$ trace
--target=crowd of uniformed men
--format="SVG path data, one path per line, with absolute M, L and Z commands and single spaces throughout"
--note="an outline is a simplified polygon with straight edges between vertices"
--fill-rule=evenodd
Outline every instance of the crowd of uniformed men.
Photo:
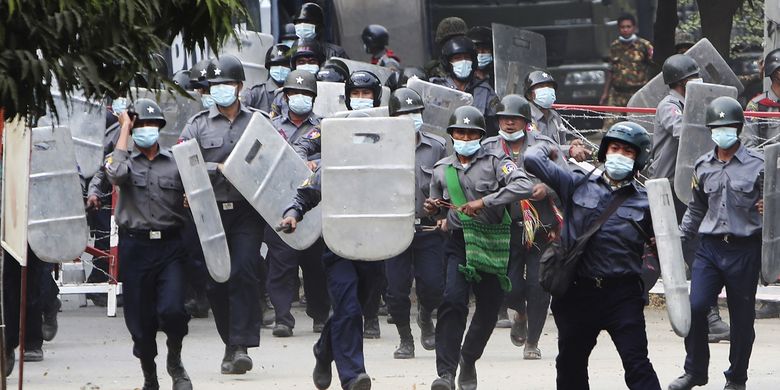
M 698 64 L 688 56 L 674 55 L 663 64 L 663 78 L 670 91 L 657 108 L 652 138 L 640 124 L 624 121 L 610 126 L 596 151 L 573 134 L 553 108 L 558 83 L 542 69 L 525 77 L 525 95 L 497 96 L 493 88 L 491 30 L 480 26 L 469 29 L 458 17 L 443 20 L 435 33 L 442 57 L 423 69 L 406 67 L 388 46 L 388 30 L 378 25 L 367 26 L 362 36 L 373 63 L 395 69 L 389 80 L 389 116 L 409 118 L 416 130 L 416 217 L 413 243 L 401 254 L 383 261 L 349 261 L 330 251 L 321 239 L 305 251 L 291 248 L 279 236 L 290 232 L 320 200 L 320 180 L 321 118 L 312 112 L 319 81 L 342 82 L 348 110 L 379 107 L 383 84 L 369 71 L 352 71 L 336 57 L 347 57 L 343 49 L 323 40 L 323 11 L 314 3 L 306 3 L 265 58 L 269 81 L 246 86 L 243 64 L 231 54 L 202 61 L 173 77 L 178 84 L 201 95 L 204 110 L 191 118 L 181 132 L 180 141 L 196 139 L 207 164 L 229 248 L 231 269 L 228 282 L 217 283 L 207 275 L 199 242 L 172 153 L 158 144 L 159 129 L 168 121 L 155 101 L 139 98 L 128 108 L 115 101 L 105 143 L 105 168 L 90 181 L 87 202 L 95 231 L 107 232 L 111 185 L 120 188 L 116 216 L 125 320 L 134 343 L 133 354 L 140 360 L 145 390 L 158 389 L 155 336 L 159 329 L 167 335 L 166 367 L 176 390 L 193 388 L 180 357 L 190 317 L 213 316 L 225 349 L 219 370 L 224 374 L 244 374 L 254 367 L 247 348 L 259 347 L 261 326 L 273 324 L 274 337 L 291 337 L 297 325 L 290 308 L 295 300 L 304 301 L 313 331 L 321 334 L 313 348 L 315 364 L 312 381 L 319 390 L 331 386 L 333 361 L 343 389 L 371 389 L 363 358 L 363 338 L 380 338 L 379 313 L 384 310 L 401 337 L 394 359 L 415 358 L 414 334 L 419 327 L 421 347 L 436 352 L 436 375 L 431 390 L 477 389 L 476 365 L 496 324 L 511 327 L 511 343 L 523 347 L 522 358 L 531 360 L 543 357 L 538 345 L 552 297 L 539 283 L 539 264 L 562 248 L 583 245 L 575 279 L 564 294 L 553 297 L 551 307 L 558 333 L 557 389 L 588 389 L 588 358 L 602 329 L 610 334 L 623 362 L 626 385 L 632 389 L 661 389 L 648 357 L 643 310 L 653 279 L 646 265 L 654 244 L 647 194 L 638 179 L 640 173 L 673 179 L 687 83 L 700 81 Z M 680 226 L 690 253 L 692 326 L 686 341 L 685 373 L 668 387 L 672 390 L 688 389 L 708 382 L 709 342 L 730 337 L 731 344 L 725 389 L 744 389 L 754 333 L 755 296 L 760 264 L 762 202 L 759 175 L 764 165 L 759 144 L 777 134 L 778 126 L 747 123 L 738 101 L 723 96 L 710 103 L 705 116 L 714 141 L 710 152 L 696 160 L 691 203 L 676 202 Z M 220 171 L 254 115 L 264 115 L 315 173 L 300 188 L 280 220 L 265 221 Z M 474 95 L 473 105 L 455 109 L 447 129 L 453 152 L 447 152 L 448 139 L 422 130 L 425 106 L 419 93 L 404 86 L 412 76 Z M 58 304 L 45 269 L 42 283 L 27 337 L 26 361 L 42 360 L 41 342 L 55 337 Z M 621 63 L 620 50 L 637 50 L 646 56 L 653 48 L 634 34 L 634 18 L 620 18 L 620 37 L 613 46 L 613 72 L 639 69 Z M 780 111 L 780 53 L 774 52 L 765 60 L 765 71 L 773 86 L 751 102 L 751 110 Z M 732 333 L 717 314 L 716 297 L 726 286 Z M 646 81 L 612 84 L 613 104 Z M 7 344 L 11 363 L 18 330 L 7 313 Z M 604 172 L 584 169 L 568 160 L 602 162 Z M 475 299 L 473 320 L 467 325 L 471 296 Z M 102 234 L 97 234 L 97 246 L 109 246 Z M 411 294 L 414 284 L 417 306 L 414 315 Z M 261 243 L 267 245 L 267 256 L 261 257 Z M 517 314 L 509 321 L 507 307 Z M 6 270 L 6 280 L 17 275 Z

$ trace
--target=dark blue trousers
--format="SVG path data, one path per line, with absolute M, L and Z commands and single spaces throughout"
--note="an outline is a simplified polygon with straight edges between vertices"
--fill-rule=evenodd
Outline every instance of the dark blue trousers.
M 386 296 L 389 313 L 395 321 L 397 326 L 409 325 L 411 304 L 410 296 L 413 279 L 416 281 L 416 289 L 419 305 L 429 312 L 438 307 L 441 302 L 445 279 L 444 257 L 443 252 L 444 238 L 441 232 L 416 232 L 410 246 L 401 254 L 385 261 L 385 273 L 387 281 L 387 292 Z
M 56 284 L 51 276 L 51 265 L 40 260 L 28 247 L 27 268 L 28 276 L 26 310 L 26 331 L 25 346 L 27 350 L 41 348 L 43 342 L 42 333 L 42 310 L 45 303 L 46 295 L 52 291 L 56 294 L 58 290 Z M 5 326 L 6 348 L 15 349 L 19 344 L 20 307 L 21 299 L 21 265 L 5 251 L 4 255 L 3 286 L 3 306 L 6 328 Z M 54 290 L 51 290 L 51 286 L 46 286 L 49 282 L 53 285 Z
M 120 230 L 119 251 L 120 267 L 123 277 L 123 307 L 126 325 L 134 341 L 133 354 L 141 360 L 153 359 L 157 354 L 156 334 L 159 329 L 166 334 L 169 340 L 180 341 L 188 332 L 189 315 L 184 308 L 184 266 L 186 259 L 186 251 L 180 236 L 153 240 L 146 238 L 134 237 Z
M 227 238 L 230 255 L 231 270 L 229 280 L 220 284 L 209 278 L 207 293 L 219 335 L 225 345 L 233 345 L 249 347 L 257 347 L 259 344 L 262 319 L 260 304 L 261 290 L 257 269 L 261 256 L 260 249 L 263 239 L 265 222 L 252 206 L 245 202 L 233 202 L 233 209 L 224 210 L 223 203 L 218 202 L 223 225 Z
M 109 195 L 100 199 L 104 206 L 97 210 L 92 210 L 87 213 L 87 221 L 90 227 L 91 233 L 95 238 L 94 247 L 107 252 L 110 248 L 110 244 L 111 196 Z M 93 260 L 93 267 L 98 269 L 93 269 L 87 279 L 88 283 L 102 283 L 108 281 L 108 259 L 104 258 L 98 258 Z
M 691 330 L 685 340 L 686 353 L 685 371 L 699 377 L 707 377 L 710 356 L 708 342 L 708 327 L 707 314 L 710 308 L 717 303 L 717 296 L 725 285 L 729 310 L 731 331 L 729 360 L 731 365 L 724 373 L 727 380 L 740 384 L 747 382 L 747 370 L 754 340 L 755 298 L 761 262 L 761 236 L 757 235 L 749 238 L 731 239 L 727 242 L 712 236 L 702 235 L 693 265 L 690 299 L 691 307 Z
M 188 288 L 195 292 L 206 292 L 208 281 L 210 279 L 196 227 L 191 215 L 189 211 L 182 232 L 182 240 L 186 243 L 187 259 L 186 257 L 185 277 Z
M 306 313 L 310 318 L 323 322 L 327 320 L 329 314 L 330 304 L 322 260 L 322 253 L 323 243 L 321 239 L 305 250 L 301 251 L 292 248 L 285 243 L 269 224 L 266 228 L 264 237 L 268 250 L 266 258 L 268 266 L 267 290 L 275 311 L 276 323 L 294 327 L 296 322 L 290 311 L 293 300 L 298 292 L 298 268 L 302 268 L 304 290 L 306 298 Z
M 458 269 L 458 265 L 466 264 L 465 243 L 462 230 L 454 230 L 445 244 L 446 272 L 446 282 L 442 302 L 438 309 L 436 328 L 436 358 L 437 374 L 441 376 L 448 373 L 454 375 L 461 355 L 466 362 L 474 362 L 480 358 L 496 324 L 499 309 L 504 299 L 504 293 L 500 286 L 498 278 L 494 274 L 480 273 L 482 280 L 477 283 L 469 283 Z M 476 307 L 472 320 L 464 338 L 468 313 L 469 296 L 472 289 L 476 300 Z
M 621 358 L 624 370 L 624 377 L 627 387 L 632 390 L 661 390 L 657 376 L 648 358 L 647 341 L 644 314 L 643 286 L 639 275 L 605 280 L 600 289 L 591 282 L 574 284 L 561 298 L 553 297 L 551 306 L 558 331 L 558 345 L 559 353 L 556 359 L 557 379 L 557 390 L 589 390 L 588 377 L 588 361 L 590 353 L 596 344 L 599 333 L 604 329 L 608 332 Z
M 325 247 L 322 258 L 327 280 L 328 290 L 333 308 L 333 314 L 327 321 L 318 341 L 314 348 L 315 357 L 322 362 L 328 363 L 335 361 L 340 381 L 344 390 L 360 374 L 366 372 L 365 368 L 363 350 L 363 308 L 374 295 L 375 287 L 381 278 L 383 265 L 382 261 L 351 261 L 338 256 Z

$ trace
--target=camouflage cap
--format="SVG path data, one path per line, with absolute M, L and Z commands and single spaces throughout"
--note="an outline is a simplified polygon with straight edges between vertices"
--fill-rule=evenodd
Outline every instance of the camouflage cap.
M 468 29 L 466 22 L 462 19 L 458 17 L 448 17 L 439 22 L 436 30 L 435 39 L 436 43 L 440 45 L 445 41 L 452 37 L 466 34 Z
M 694 36 L 690 33 L 682 31 L 677 31 L 675 35 L 675 46 L 688 45 L 693 46 L 696 42 Z

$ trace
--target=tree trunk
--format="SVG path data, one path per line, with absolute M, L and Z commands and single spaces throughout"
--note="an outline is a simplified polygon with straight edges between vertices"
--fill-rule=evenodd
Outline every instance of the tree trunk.
M 743 2 L 743 0 L 697 0 L 701 21 L 702 35 L 710 40 L 710 41 L 722 56 L 727 60 L 730 56 L 730 38 L 734 15 Z
M 653 58 L 654 62 L 659 68 L 667 58 L 675 53 L 675 31 L 679 22 L 677 12 L 677 0 L 658 0 L 656 15 L 656 20 L 654 26 L 654 54 Z

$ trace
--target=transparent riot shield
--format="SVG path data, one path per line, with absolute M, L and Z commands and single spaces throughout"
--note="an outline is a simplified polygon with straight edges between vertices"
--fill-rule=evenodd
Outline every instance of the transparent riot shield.
M 737 97 L 737 91 L 735 87 L 702 83 L 687 83 L 686 88 L 686 94 L 683 112 L 682 126 L 675 169 L 674 186 L 674 191 L 678 198 L 685 204 L 689 202 L 692 192 L 691 183 L 694 171 L 694 165 L 697 159 L 715 147 L 711 139 L 711 133 L 705 124 L 705 115 L 706 109 L 710 102 L 716 98 L 722 96 Z
M 199 97 L 194 92 L 190 92 L 188 97 L 175 92 L 171 92 L 163 90 L 151 90 L 143 88 L 135 88 L 131 90 L 135 99 L 145 98 L 154 100 L 160 107 L 166 120 L 166 126 L 160 129 L 159 144 L 164 148 L 169 148 L 176 144 L 183 129 L 190 118 L 203 109 Z
M 330 118 L 322 121 L 322 218 L 323 236 L 328 248 L 338 255 L 352 260 L 383 260 L 403 252 L 410 244 L 414 235 L 415 197 L 415 134 L 413 123 L 406 118 Z
M 280 222 L 285 208 L 291 204 L 297 189 L 311 174 L 305 162 L 294 152 L 292 148 L 280 135 L 271 122 L 256 112 L 253 116 L 239 141 L 225 162 L 222 173 L 251 204 L 265 220 L 272 224 Z M 278 233 L 282 240 L 294 249 L 303 250 L 315 243 L 321 235 L 322 227 L 319 206 L 307 213 L 305 217 L 298 225 L 294 233 L 288 234 Z
M 220 284 L 229 279 L 231 267 L 229 251 L 226 236 L 218 209 L 214 192 L 197 140 L 193 139 L 173 146 L 172 151 L 174 155 L 201 244 L 208 271 L 213 279 Z
M 769 145 L 764 148 L 765 164 L 763 191 L 764 206 L 762 240 L 762 280 L 766 283 L 772 283 L 776 281 L 780 275 L 780 144 Z
M 255 85 L 265 82 L 268 78 L 268 72 L 264 65 L 265 57 L 267 50 L 274 44 L 275 40 L 272 35 L 242 29 L 235 31 L 241 45 L 240 49 L 233 38 L 227 40 L 220 51 L 220 55 L 227 54 L 235 55 L 243 63 L 246 79 L 244 82 L 244 88 L 248 89 Z
M 379 107 L 356 110 L 348 111 L 350 110 L 337 112 L 331 115 L 330 117 L 335 118 L 346 118 L 349 114 L 354 113 L 364 113 L 371 117 L 389 117 L 389 110 L 387 106 L 381 106 Z
M 360 70 L 364 70 L 369 71 L 376 75 L 379 79 L 383 86 L 393 71 L 392 69 L 376 65 L 370 63 L 335 57 L 334 57 L 344 62 L 347 66 L 350 74 L 356 71 Z
M 324 118 L 331 116 L 334 113 L 347 110 L 345 103 L 345 87 L 344 83 L 317 81 L 317 96 L 314 101 L 313 108 L 313 112 L 317 115 Z
M 423 125 L 422 130 L 432 132 L 448 139 L 446 131 L 452 113 L 459 107 L 472 104 L 473 98 L 471 94 L 455 90 L 445 86 L 438 85 L 415 78 L 411 78 L 407 83 L 407 87 L 416 91 L 422 98 L 425 108 L 423 112 Z
M 691 312 L 681 240 L 681 234 L 678 226 L 672 191 L 667 178 L 646 180 L 645 184 L 648 195 L 658 257 L 661 267 L 661 275 L 663 284 L 668 316 L 673 329 L 678 336 L 686 337 L 690 329 L 691 321 Z
M 531 70 L 545 69 L 547 65 L 547 58 L 545 37 L 541 34 L 497 23 L 492 24 L 495 84 L 497 96 L 504 96 L 508 94 L 524 95 L 524 79 Z

